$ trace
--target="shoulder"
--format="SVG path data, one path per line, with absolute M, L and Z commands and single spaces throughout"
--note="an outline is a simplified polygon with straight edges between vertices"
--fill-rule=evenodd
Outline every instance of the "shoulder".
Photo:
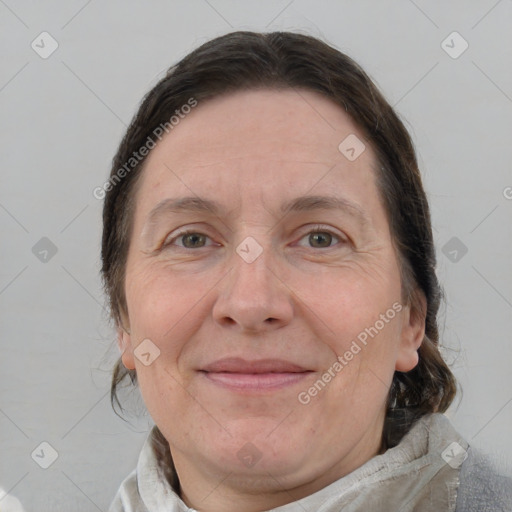
M 457 499 L 456 512 L 512 512 L 512 478 L 500 474 L 489 457 L 477 450 L 469 448 L 467 457 L 461 467 L 459 476 L 460 480 L 457 495 Z
M 172 484 L 178 478 L 174 471 L 174 465 L 167 467 L 161 466 L 165 455 L 163 448 L 165 440 L 155 425 L 146 438 L 138 457 L 136 469 L 129 474 L 122 483 L 111 504 L 108 512 L 145 512 L 159 510 L 176 511 L 189 510 L 181 500 Z
M 107 512 L 148 512 L 143 502 L 141 501 L 138 489 L 137 475 L 137 471 L 135 470 L 129 474 L 121 484 Z

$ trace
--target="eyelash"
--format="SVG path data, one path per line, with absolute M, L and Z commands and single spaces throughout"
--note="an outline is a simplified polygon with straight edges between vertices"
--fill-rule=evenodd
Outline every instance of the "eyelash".
M 162 245 L 162 249 L 168 248 L 170 246 L 174 245 L 173 242 L 183 237 L 191 234 L 202 235 L 206 236 L 207 238 L 211 238 L 198 230 L 188 229 L 178 233 L 171 239 L 168 242 L 166 239 Z M 341 236 L 335 233 L 329 229 L 324 228 L 321 226 L 317 226 L 309 231 L 303 235 L 300 239 L 301 240 L 307 236 L 314 233 L 326 233 L 332 236 L 337 239 L 341 244 L 349 242 Z M 335 245 L 322 248 L 318 249 L 324 251 L 335 247 Z M 194 249 L 183 247 L 178 245 L 179 248 L 190 251 L 194 250 Z M 200 247 L 197 249 L 204 249 L 208 246 Z M 315 249 L 314 246 L 310 248 Z

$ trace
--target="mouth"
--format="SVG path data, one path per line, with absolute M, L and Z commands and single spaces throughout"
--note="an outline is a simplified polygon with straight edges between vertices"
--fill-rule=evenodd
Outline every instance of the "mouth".
M 313 370 L 307 369 L 299 365 L 281 359 L 267 359 L 252 361 L 248 361 L 238 358 L 229 358 L 219 360 L 199 370 L 210 383 L 236 391 L 264 391 L 281 389 L 295 384 L 301 381 L 311 374 Z

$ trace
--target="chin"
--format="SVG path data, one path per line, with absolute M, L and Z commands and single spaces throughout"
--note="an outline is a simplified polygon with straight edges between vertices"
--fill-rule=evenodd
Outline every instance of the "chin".
M 305 463 L 305 446 L 299 446 L 295 443 L 291 443 L 289 438 L 285 443 L 283 437 L 274 436 L 271 440 L 266 433 L 252 438 L 250 435 L 233 437 L 226 445 L 218 445 L 215 449 L 216 455 L 215 460 L 219 461 L 226 470 L 249 476 L 273 474 L 277 475 L 289 472 Z

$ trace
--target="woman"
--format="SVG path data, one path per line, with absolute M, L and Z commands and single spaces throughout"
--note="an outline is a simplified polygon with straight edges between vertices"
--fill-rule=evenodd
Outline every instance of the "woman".
M 235 32 L 208 42 L 180 61 L 147 95 L 127 131 L 114 160 L 111 175 L 99 193 L 105 194 L 102 270 L 122 354 L 113 374 L 112 403 L 117 401 L 116 387 L 127 377 L 137 383 L 155 424 L 142 450 L 136 470 L 123 482 L 110 511 L 263 511 L 413 510 L 417 511 L 508 510 L 510 481 L 489 474 L 443 414 L 456 393 L 455 379 L 439 353 L 436 317 L 441 294 L 435 273 L 435 257 L 429 211 L 410 137 L 396 114 L 360 67 L 352 60 L 319 40 L 298 34 Z

